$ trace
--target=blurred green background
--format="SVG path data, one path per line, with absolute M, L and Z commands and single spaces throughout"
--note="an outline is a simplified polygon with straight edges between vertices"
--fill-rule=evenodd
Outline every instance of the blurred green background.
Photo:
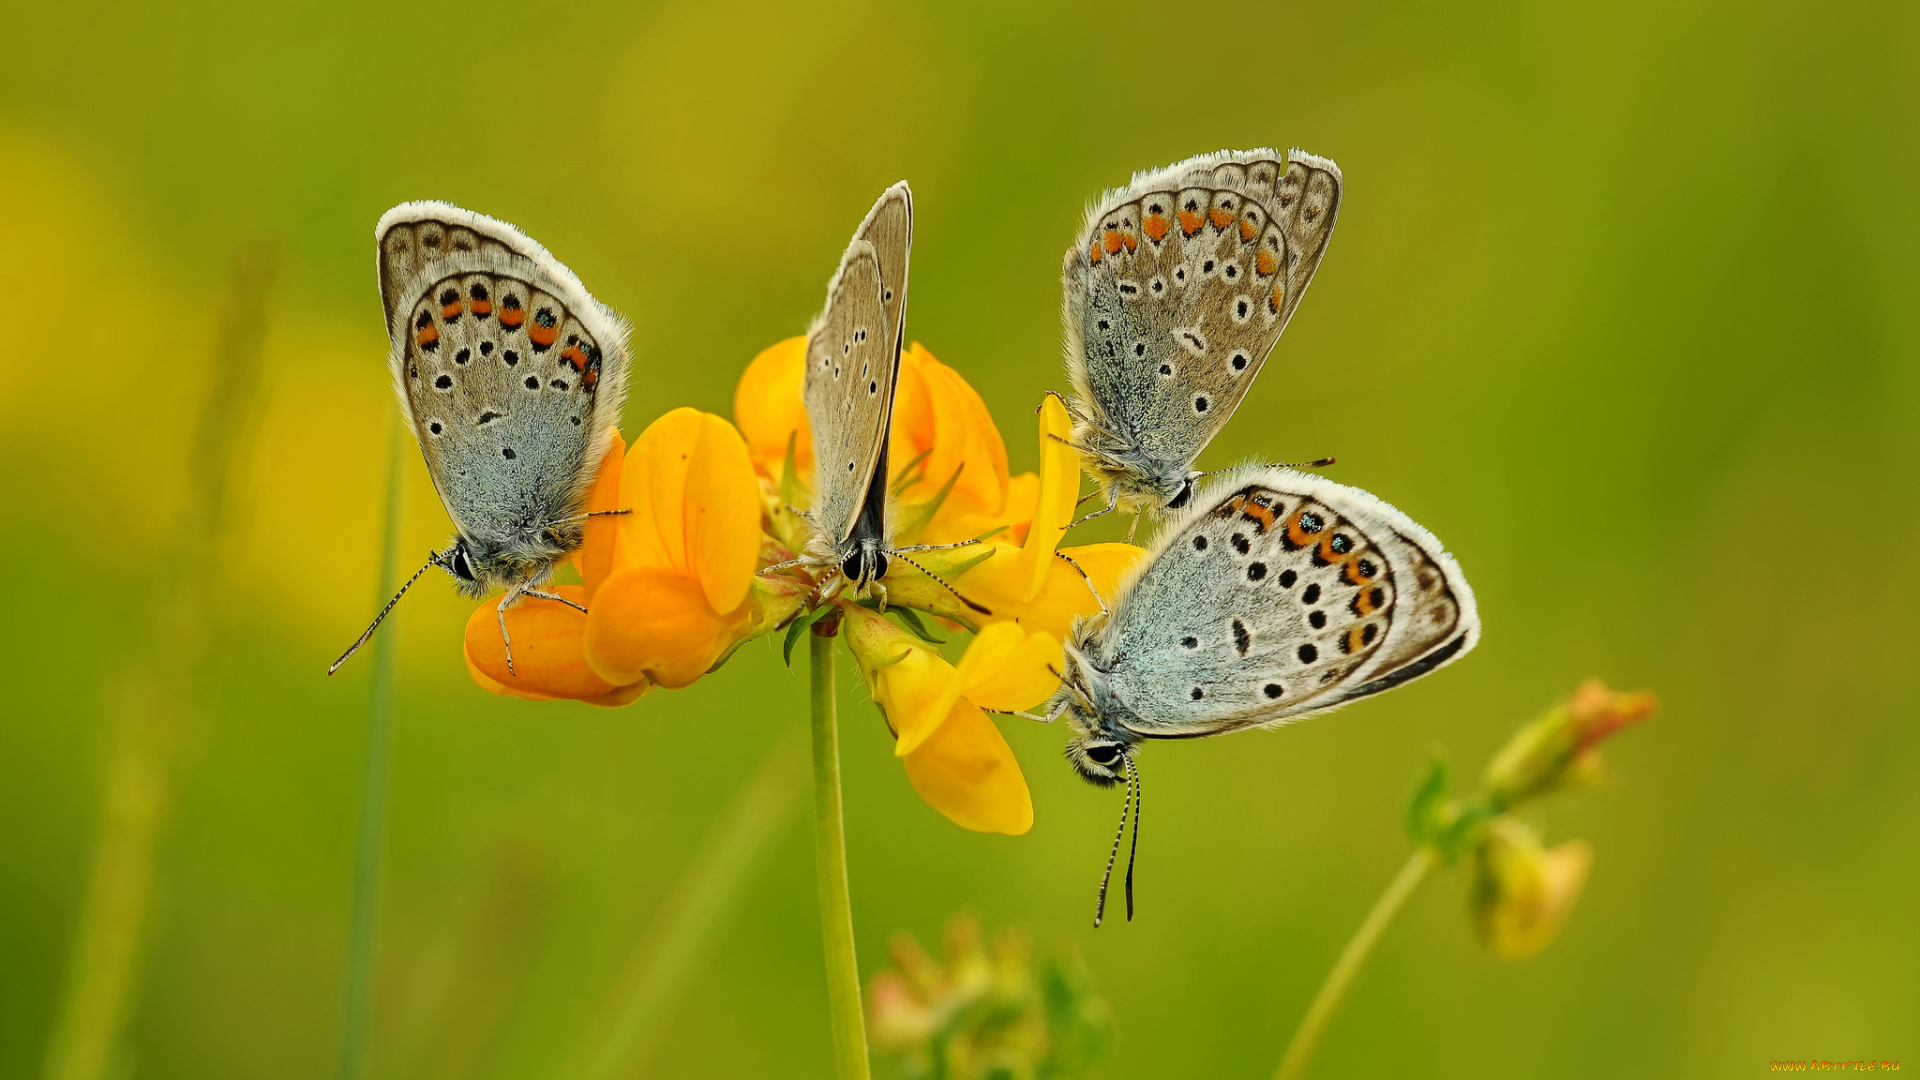
M 1920 1059 L 1920 721 L 1915 533 L 1920 524 L 1919 7 L 1886 2 L 1166 6 L 610 4 L 579 8 L 9 3 L 0 14 L 0 194 L 11 244 L 0 281 L 13 316 L 0 383 L 0 552 L 23 572 L 0 636 L 8 679 L 0 728 L 0 1075 L 38 1076 L 61 1007 L 117 723 L 155 679 L 187 686 L 120 1077 L 324 1077 L 337 1055 L 370 664 L 321 674 L 372 613 L 391 401 L 373 275 L 372 223 L 396 201 L 441 197 L 521 224 L 636 324 L 628 435 L 682 403 L 730 415 L 735 377 L 758 348 L 805 328 L 850 230 L 885 183 L 909 177 L 919 209 L 910 333 L 973 381 L 1001 422 L 1016 471 L 1034 467 L 1031 408 L 1060 372 L 1058 267 L 1087 199 L 1140 169 L 1224 146 L 1297 145 L 1339 161 L 1348 182 L 1337 237 L 1286 339 L 1204 465 L 1338 454 L 1333 477 L 1388 497 L 1447 541 L 1477 589 L 1487 636 L 1474 656 L 1419 685 L 1285 731 L 1149 748 L 1137 922 L 1087 926 L 1118 799 L 1083 786 L 1057 757 L 1063 731 L 1005 722 L 1035 793 L 1036 828 L 1020 839 L 963 833 L 914 796 L 849 664 L 842 663 L 847 826 L 862 973 L 901 929 L 931 940 L 956 910 L 1080 949 L 1119 1021 L 1106 1077 L 1265 1076 L 1338 948 L 1403 858 L 1402 799 L 1436 745 L 1469 774 L 1522 721 L 1590 675 L 1662 694 L 1664 713 L 1610 748 L 1622 786 L 1549 811 L 1548 839 L 1590 838 L 1595 875 L 1563 938 L 1531 962 L 1495 962 L 1471 936 L 1458 875 L 1418 896 L 1329 1033 L 1316 1076 L 1746 1076 L 1783 1057 Z M 467 604 L 429 578 L 399 614 L 400 694 L 372 1063 L 377 1076 L 551 1077 L 569 1056 L 709 827 L 774 746 L 804 733 L 804 679 L 756 644 L 715 677 L 617 711 L 496 699 L 469 683 L 457 646 Z M 672 1014 L 649 1076 L 825 1076 L 831 1069 L 809 835 L 798 795 Z M 259 394 L 247 415 L 225 528 L 190 519 L 190 458 L 236 252 L 258 244 L 276 255 Z M 181 536 L 214 557 L 208 638 L 192 673 L 168 672 L 162 619 Z M 448 526 L 409 447 L 403 553 L 410 565 Z

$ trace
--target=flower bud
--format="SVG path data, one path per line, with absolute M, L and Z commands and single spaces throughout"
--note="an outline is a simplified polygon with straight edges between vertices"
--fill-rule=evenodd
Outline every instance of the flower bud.
M 1490 952 L 1504 959 L 1522 959 L 1540 951 L 1555 938 L 1565 924 L 1586 883 L 1593 857 L 1591 846 L 1580 840 L 1569 841 L 1545 850 L 1536 833 L 1515 818 L 1501 817 L 1492 822 L 1473 853 L 1472 913 L 1479 934 Z
M 1598 679 L 1589 679 L 1578 688 L 1572 698 L 1519 730 L 1490 761 L 1483 778 L 1483 787 L 1492 808 L 1499 812 L 1560 791 L 1587 790 L 1604 784 L 1607 774 L 1596 746 L 1612 734 L 1651 715 L 1658 708 L 1655 696 L 1644 691 L 1622 693 L 1611 691 Z

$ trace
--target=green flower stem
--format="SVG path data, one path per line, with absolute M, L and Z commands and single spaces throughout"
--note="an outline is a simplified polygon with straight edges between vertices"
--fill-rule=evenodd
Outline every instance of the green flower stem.
M 393 703 L 396 661 L 396 630 L 392 616 L 371 643 L 373 666 L 356 853 L 345 1019 L 337 1074 L 340 1080 L 358 1080 L 366 1074 L 371 1026 L 377 917 L 390 782 Z M 402 504 L 402 436 L 397 424 L 390 429 L 386 504 L 375 605 L 384 603 L 396 577 L 395 558 Z
M 814 624 L 810 638 L 811 710 L 816 866 L 830 1014 L 838 1077 L 842 1080 L 868 1080 L 870 1073 L 860 987 L 855 953 L 844 834 L 837 729 L 833 646 L 839 619 L 830 617 Z
M 1331 969 L 1295 1032 L 1276 1074 L 1276 1080 L 1297 1080 L 1301 1075 L 1325 1028 L 1384 932 L 1438 862 L 1438 855 L 1432 848 L 1422 845 L 1415 852 L 1374 905 Z

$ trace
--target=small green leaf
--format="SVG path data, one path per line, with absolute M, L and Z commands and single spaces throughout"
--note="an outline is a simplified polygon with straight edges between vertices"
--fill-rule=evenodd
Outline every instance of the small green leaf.
M 788 625 L 783 643 L 783 661 L 790 670 L 792 666 L 792 653 L 798 641 L 811 625 L 833 609 L 829 606 L 824 606 L 818 610 L 801 614 Z
M 1408 804 L 1406 821 L 1409 839 L 1417 845 L 1440 847 L 1448 822 L 1447 798 L 1449 778 L 1449 770 L 1445 757 L 1436 753 L 1422 778 L 1415 788 Z
M 914 609 L 905 607 L 893 607 L 890 612 L 897 616 L 902 625 L 921 640 L 937 647 L 946 644 L 945 640 L 934 637 Z

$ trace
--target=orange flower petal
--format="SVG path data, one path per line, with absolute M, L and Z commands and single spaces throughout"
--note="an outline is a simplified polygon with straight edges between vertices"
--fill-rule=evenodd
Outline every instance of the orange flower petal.
M 587 594 L 590 598 L 611 571 L 619 518 L 608 516 L 587 518 L 583 543 L 573 554 L 573 562 L 585 586 Z M 610 431 L 611 441 L 588 497 L 587 509 L 590 514 L 627 509 L 621 502 L 621 480 L 627 445 L 617 429 Z
M 958 475 L 941 515 L 999 515 L 1005 510 L 1008 482 L 1008 466 L 1004 442 L 980 395 L 953 369 L 926 355 L 923 370 L 935 416 L 936 436 L 926 463 L 926 482 L 929 495 Z
M 701 414 L 702 426 L 686 477 L 685 544 L 688 565 L 700 582 L 711 611 L 732 612 L 744 602 L 756 570 L 762 541 L 760 491 L 746 443 L 731 423 L 713 414 Z
M 1030 472 L 1010 477 L 1003 515 L 1009 527 L 1003 538 L 1022 544 L 1026 539 L 1040 493 L 1040 482 L 1038 474 Z
M 551 701 L 556 699 L 553 695 L 530 692 L 516 689 L 493 679 L 481 670 L 474 662 L 463 639 L 463 659 L 472 680 L 481 688 L 497 695 L 515 697 L 533 701 Z
M 615 571 L 635 566 L 686 571 L 685 524 L 685 489 L 688 468 L 705 425 L 702 412 L 684 406 L 665 414 L 646 428 L 629 450 L 621 481 L 621 503 L 631 512 L 619 518 L 614 565 Z
M 465 651 L 473 667 L 495 683 L 521 695 L 529 694 L 571 698 L 598 698 L 632 679 L 617 683 L 600 678 L 587 665 L 581 640 L 587 617 L 565 604 L 538 598 L 525 598 L 506 611 L 506 623 L 512 638 L 513 670 L 510 674 L 496 615 L 497 601 L 484 602 L 469 618 L 465 633 Z M 555 585 L 553 591 L 583 605 L 587 598 L 584 585 Z
M 905 758 L 904 765 L 910 782 L 925 801 L 958 825 L 977 831 L 1021 835 L 1030 830 L 1033 819 L 1031 796 L 1016 759 L 996 726 L 979 708 L 963 700 L 955 705 L 947 719 L 920 748 Z
M 938 422 L 925 373 L 930 356 L 917 341 L 903 351 L 894 396 L 889 456 L 892 468 L 899 469 L 935 445 Z M 945 480 L 944 475 L 927 492 L 936 491 Z
M 801 395 L 807 337 L 797 336 L 782 341 L 760 352 L 748 366 L 738 384 L 734 403 L 735 419 L 759 474 L 777 479 L 784 462 L 790 436 L 794 443 L 796 466 L 803 470 L 812 468 L 812 439 Z
M 718 657 L 733 622 L 711 611 L 699 582 L 685 575 L 649 567 L 618 569 L 603 585 L 585 622 L 584 656 L 606 687 L 627 686 L 645 679 L 669 688 L 685 687 L 700 678 Z
M 1062 653 L 1059 638 L 1044 632 L 1028 633 L 1014 623 L 997 623 L 983 629 L 969 645 L 956 667 L 962 695 L 982 708 L 1003 711 L 1020 711 L 1041 703 L 1059 686 L 1060 678 L 1053 672 L 1059 669 Z
M 644 696 L 656 686 L 651 681 L 643 680 L 632 685 L 618 688 L 603 697 L 583 699 L 585 704 L 606 708 L 617 708 L 630 704 Z

